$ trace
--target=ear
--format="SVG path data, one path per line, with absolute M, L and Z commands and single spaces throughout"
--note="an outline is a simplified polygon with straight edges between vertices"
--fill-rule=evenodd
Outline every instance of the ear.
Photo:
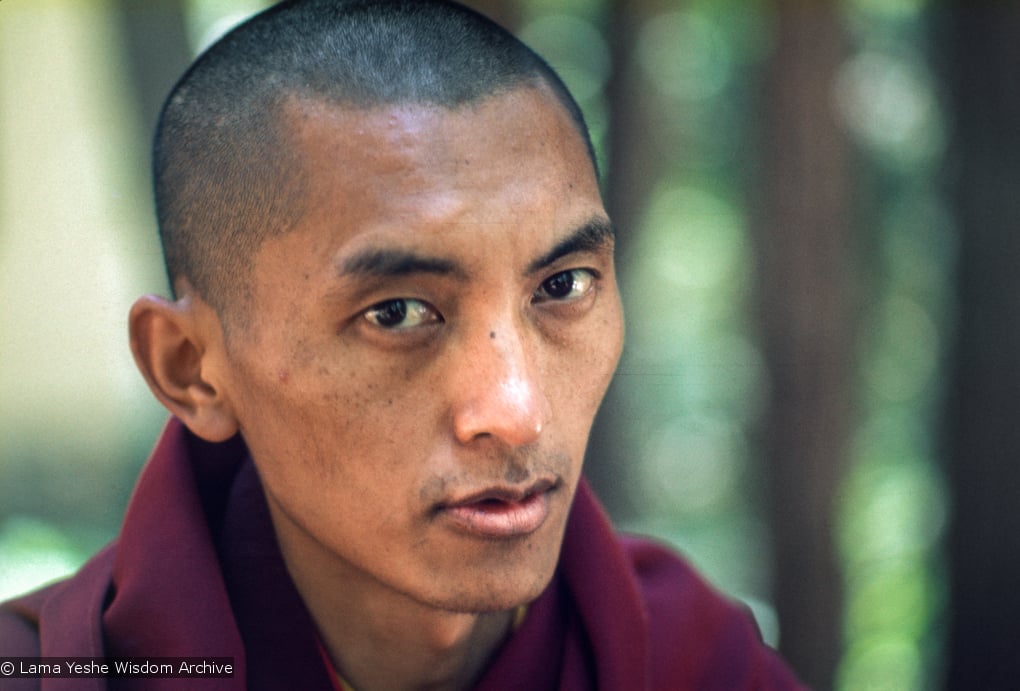
M 131 308 L 129 320 L 130 342 L 136 364 L 157 399 L 199 437 L 211 442 L 225 441 L 238 432 L 238 422 L 224 393 L 214 379 L 216 368 L 213 364 L 217 348 L 222 349 L 222 331 L 214 310 L 195 296 L 187 295 L 174 302 L 151 294 L 138 299 Z

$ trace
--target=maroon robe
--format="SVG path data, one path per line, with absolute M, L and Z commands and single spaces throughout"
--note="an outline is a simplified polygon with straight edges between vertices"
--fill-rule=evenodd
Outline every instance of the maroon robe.
M 140 478 L 118 539 L 95 556 L 71 578 L 0 606 L 0 656 L 72 656 L 233 657 L 236 671 L 232 678 L 155 679 L 43 678 L 44 690 L 156 689 L 333 689 L 330 673 L 320 654 L 316 628 L 286 571 L 276 543 L 262 490 L 242 441 L 211 445 L 195 438 L 177 420 L 171 420 Z M 482 691 L 505 689 L 645 689 L 678 691 L 685 689 L 802 689 L 777 656 L 763 644 L 747 611 L 718 596 L 675 554 L 647 541 L 617 536 L 587 486 L 582 482 L 568 523 L 559 567 L 547 590 L 531 605 L 523 623 L 498 652 L 476 688 Z M 0 689 L 39 688 L 40 679 L 0 679 Z

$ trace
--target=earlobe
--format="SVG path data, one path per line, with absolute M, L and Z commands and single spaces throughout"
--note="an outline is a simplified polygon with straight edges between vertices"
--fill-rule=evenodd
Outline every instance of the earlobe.
M 130 343 L 136 364 L 157 399 L 199 437 L 211 442 L 224 441 L 238 432 L 238 423 L 224 393 L 208 375 L 208 359 L 212 357 L 210 349 L 220 343 L 210 344 L 208 316 L 197 314 L 201 307 L 190 295 L 174 302 L 158 296 L 148 295 L 138 299 L 131 308 L 129 320 Z

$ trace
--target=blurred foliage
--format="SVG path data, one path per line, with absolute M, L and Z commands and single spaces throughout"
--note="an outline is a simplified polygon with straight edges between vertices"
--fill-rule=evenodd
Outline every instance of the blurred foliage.
M 17 567 L 0 570 L 0 600 L 4 600 L 50 581 L 72 573 L 109 538 L 105 531 L 85 526 L 59 528 L 38 518 L 23 516 L 14 516 L 0 523 L 0 553 L 6 561 Z
M 951 321 L 950 280 L 955 259 L 953 233 L 937 181 L 947 136 L 940 95 L 929 66 L 930 32 L 923 2 L 903 0 L 892 4 L 860 0 L 847 5 L 847 20 L 857 47 L 837 83 L 837 99 L 849 128 L 859 141 L 872 186 L 872 253 L 864 337 L 859 345 L 863 385 L 862 418 L 856 437 L 853 469 L 842 497 L 841 539 L 847 588 L 845 659 L 840 671 L 841 689 L 925 689 L 937 686 L 941 670 L 942 614 L 946 608 L 941 538 L 947 515 L 947 494 L 936 461 L 934 429 L 942 392 L 940 385 Z
M 147 134 L 138 132 L 120 71 L 112 5 L 55 0 L 38 6 L 10 2 L 0 5 L 0 103 L 6 123 L 0 134 L 0 533 L 0 598 L 72 570 L 116 527 L 126 496 L 163 417 L 133 369 L 125 343 L 123 316 L 135 295 L 164 288 L 147 190 Z M 628 470 L 643 513 L 626 527 L 659 536 L 679 547 L 721 587 L 752 604 L 771 643 L 781 635 L 769 606 L 769 541 L 760 513 L 760 458 L 750 435 L 766 397 L 762 361 L 748 317 L 754 262 L 748 236 L 747 186 L 753 184 L 754 158 L 746 134 L 756 70 L 770 50 L 770 18 L 764 2 L 677 0 L 647 18 L 637 35 L 636 58 L 667 116 L 654 134 L 671 158 L 633 235 L 622 277 L 629 338 L 618 376 L 633 424 L 621 432 L 634 460 Z M 840 689 L 927 689 L 937 683 L 944 593 L 940 540 L 946 516 L 946 492 L 934 459 L 932 434 L 952 305 L 948 280 L 954 257 L 953 233 L 935 183 L 947 134 L 939 90 L 929 67 L 924 0 L 846 0 L 844 17 L 855 47 L 833 88 L 833 100 L 860 150 L 860 205 L 868 219 L 865 330 L 859 347 L 862 396 L 852 471 L 843 491 L 840 536 L 847 589 L 845 654 Z M 606 86 L 612 72 L 607 3 L 600 0 L 523 0 L 521 35 L 557 68 L 584 107 L 603 163 L 608 159 Z M 188 0 L 189 36 L 195 53 L 264 2 Z

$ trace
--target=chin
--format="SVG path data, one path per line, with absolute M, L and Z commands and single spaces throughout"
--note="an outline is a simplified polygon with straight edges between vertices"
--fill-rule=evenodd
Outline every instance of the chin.
M 433 599 L 431 605 L 448 611 L 462 613 L 485 613 L 510 610 L 520 606 L 529 604 L 539 597 L 549 584 L 555 569 L 555 561 L 552 568 L 532 569 L 518 573 L 491 573 L 481 577 L 470 579 L 464 588 L 443 597 Z

